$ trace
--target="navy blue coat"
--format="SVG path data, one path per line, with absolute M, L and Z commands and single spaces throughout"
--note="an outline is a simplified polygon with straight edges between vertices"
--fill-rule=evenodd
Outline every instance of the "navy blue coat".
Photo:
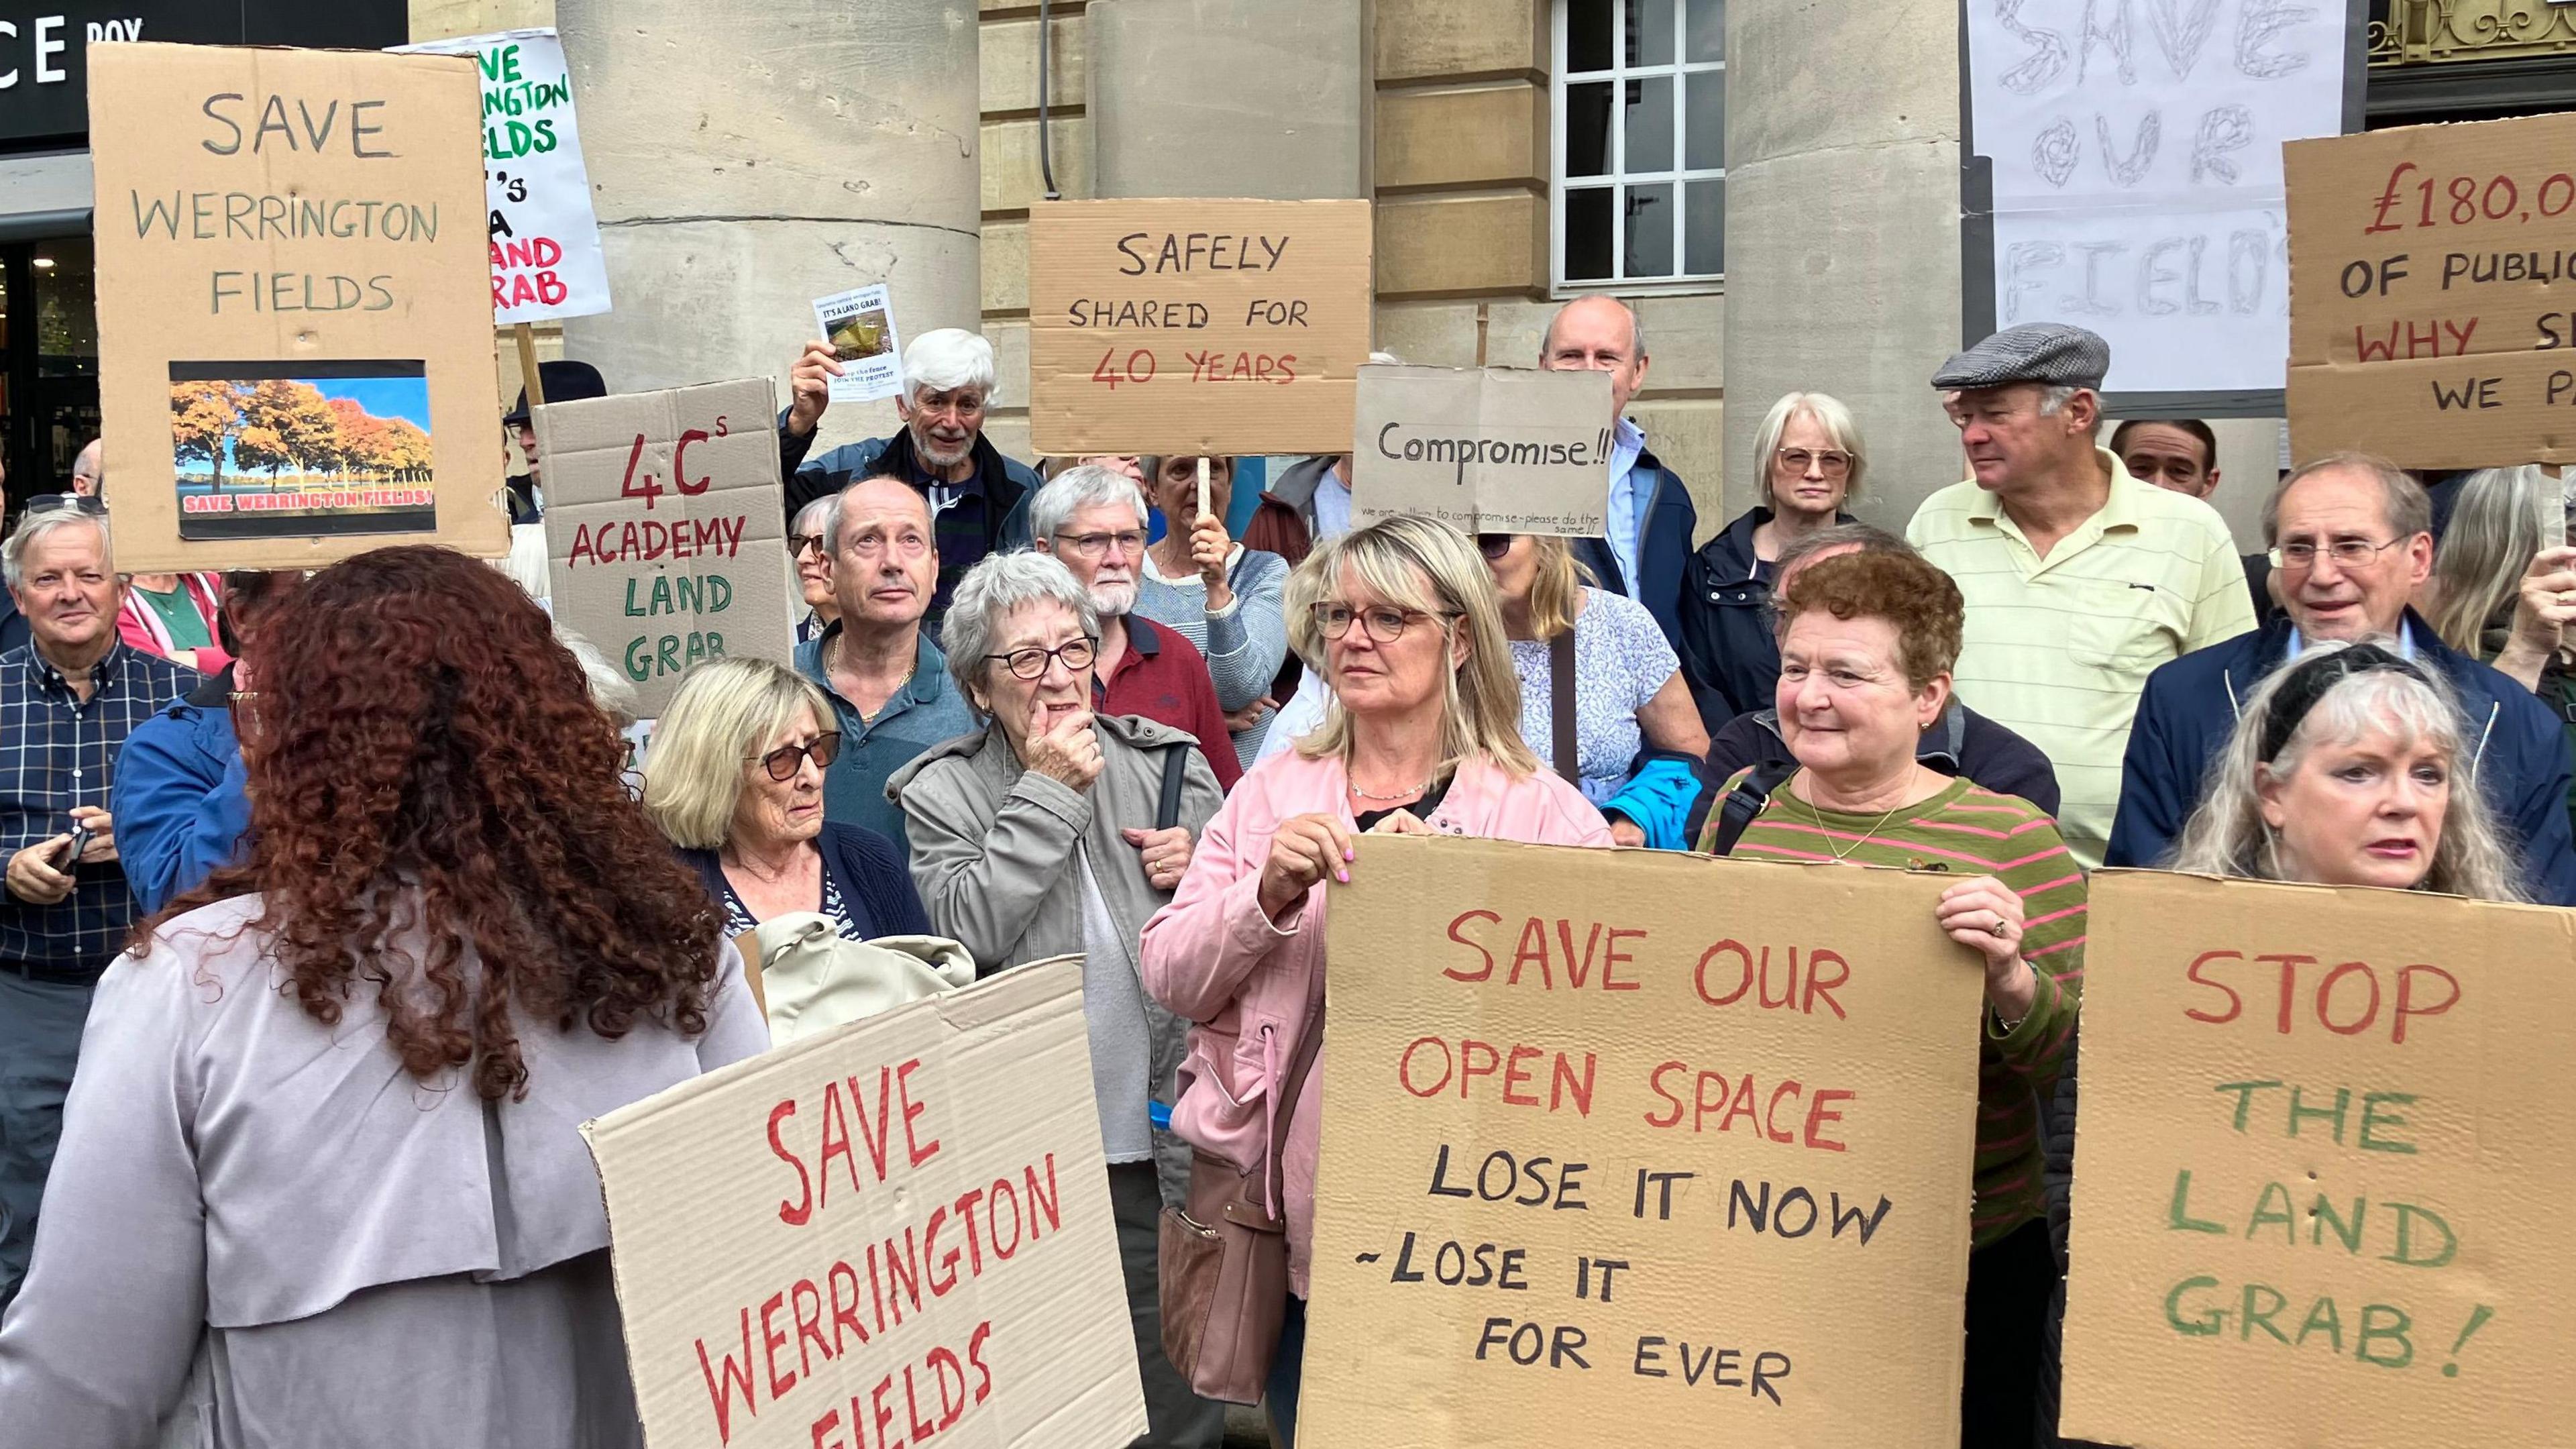
M 1679 602 L 1681 637 L 1676 646 L 1683 674 L 1712 738 L 1739 715 L 1773 706 L 1780 663 L 1770 607 L 1774 567 L 1757 559 L 1753 534 L 1773 517 L 1773 510 L 1759 505 L 1731 521 L 1723 531 L 1689 557 Z M 1857 521 L 1847 514 L 1837 514 L 1836 525 Z M 2042 808 L 2054 815 L 2054 803 Z
M 2105 857 L 2110 866 L 2161 865 L 2200 798 L 2204 776 L 2233 731 L 2243 700 L 2286 656 L 2292 626 L 2286 614 L 2260 629 L 2172 660 L 2149 675 L 2128 741 L 2119 807 Z M 2525 864 L 2525 887 L 2538 902 L 2576 906 L 2576 838 L 2571 838 L 2569 744 L 2564 724 L 2547 706 L 2509 677 L 2444 645 L 2430 626 L 2409 610 L 2404 623 L 2419 660 L 2440 669 L 2462 701 L 2476 778 L 2500 824 L 2514 832 Z
M 882 832 L 828 819 L 816 840 L 825 871 L 836 879 L 844 905 L 865 939 L 889 935 L 930 935 L 935 933 L 909 873 L 902 850 Z M 681 848 L 674 853 L 698 875 L 711 900 L 721 906 L 727 888 L 717 851 Z
M 1627 580 L 1605 539 L 1574 539 L 1575 558 L 1588 567 L 1601 586 L 1645 605 L 1677 652 L 1682 646 L 1680 607 L 1686 561 L 1691 555 L 1696 528 L 1696 511 L 1684 482 L 1647 450 L 1642 450 L 1632 469 L 1652 475 L 1654 481 L 1639 535 L 1639 580 Z

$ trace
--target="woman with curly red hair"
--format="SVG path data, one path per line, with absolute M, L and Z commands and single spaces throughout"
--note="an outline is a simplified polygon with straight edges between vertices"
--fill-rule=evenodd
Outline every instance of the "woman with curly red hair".
M 706 896 L 620 784 L 624 746 L 540 612 L 498 571 L 440 549 L 405 546 L 327 568 L 248 647 L 261 692 L 239 701 L 254 828 L 249 856 L 170 906 L 101 980 L 69 1098 L 32 1269 L 0 1336 L 0 1422 L 26 1443 L 308 1446 L 615 1446 L 641 1443 L 608 1265 L 600 1188 L 576 1124 L 767 1046 L 767 1032 Z

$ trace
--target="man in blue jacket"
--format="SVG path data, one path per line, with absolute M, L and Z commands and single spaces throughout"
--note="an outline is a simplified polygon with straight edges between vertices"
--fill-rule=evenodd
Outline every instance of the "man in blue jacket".
M 934 638 L 958 579 L 985 555 L 1028 546 L 1027 500 L 1041 483 L 1035 469 L 1001 454 L 981 430 L 998 381 L 993 351 L 987 339 L 960 329 L 944 328 L 922 333 L 903 349 L 903 392 L 896 405 L 905 427 L 894 435 L 839 446 L 809 461 L 806 456 L 829 402 L 830 379 L 844 371 L 830 342 L 810 341 L 791 374 L 792 397 L 779 428 L 787 520 L 817 498 L 838 493 L 854 482 L 881 476 L 900 479 L 921 494 L 932 517 L 940 568 L 923 628 Z
M 1681 649 L 1680 600 L 1686 563 L 1694 547 L 1696 512 L 1685 483 L 1646 449 L 1643 431 L 1625 415 L 1647 374 L 1648 360 L 1640 323 L 1626 304 L 1613 297 L 1594 295 L 1570 300 L 1551 320 L 1542 338 L 1540 366 L 1550 370 L 1590 369 L 1607 372 L 1612 380 L 1614 443 L 1607 512 L 1608 538 L 1576 540 L 1573 551 L 1602 587 L 1646 605 L 1675 649 Z
M 168 704 L 132 731 L 118 760 L 111 802 L 125 874 L 140 911 L 152 914 L 238 857 L 252 827 L 245 768 L 230 708 L 240 669 L 237 662 Z M 222 646 L 238 660 L 244 641 L 303 580 L 299 570 L 228 572 L 217 627 Z
M 2165 663 L 2149 677 L 2127 747 L 2119 806 L 2105 861 L 2112 866 L 2143 866 L 2161 863 L 2197 804 L 2208 766 L 2231 734 L 2247 696 L 2262 678 L 2313 640 L 2395 639 L 2401 651 L 2438 669 L 2460 698 L 2474 781 L 2520 842 L 2526 887 L 2539 902 L 2576 906 L 2576 848 L 2569 821 L 2570 759 L 2562 722 L 2509 676 L 2449 648 L 2407 605 L 2432 568 L 2431 505 L 2423 488 L 2394 466 L 2368 456 L 2343 454 L 2312 462 L 2284 479 L 2265 508 L 2265 528 L 2286 612 L 2266 627 Z

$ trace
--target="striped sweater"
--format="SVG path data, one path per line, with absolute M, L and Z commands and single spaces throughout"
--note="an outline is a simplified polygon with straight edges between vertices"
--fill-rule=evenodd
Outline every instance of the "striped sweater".
M 1756 858 L 1805 862 L 1831 861 L 1839 851 L 1845 863 L 1997 877 L 2025 903 L 2024 956 L 2039 978 L 2031 1012 L 2008 1033 L 1989 1009 L 1981 1040 L 1972 1240 L 1980 1248 L 2046 1212 L 2039 1100 L 2050 1096 L 2074 1043 L 2087 924 L 2087 883 L 2050 816 L 2024 800 L 1987 791 L 1963 778 L 1887 819 L 1818 809 L 1793 794 L 1796 775 L 1771 792 L 1762 810 L 1747 824 L 1732 853 Z M 1724 800 L 1750 770 L 1731 778 L 1712 809 L 1698 848 L 1711 851 Z

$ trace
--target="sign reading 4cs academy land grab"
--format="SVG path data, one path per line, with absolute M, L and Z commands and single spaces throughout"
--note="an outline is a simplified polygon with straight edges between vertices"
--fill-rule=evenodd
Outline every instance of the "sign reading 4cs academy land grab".
M 2115 870 L 2094 876 L 2065 1337 L 2063 1432 L 2083 1440 L 2148 1449 L 2364 1449 L 2393 1445 L 2533 1446 L 2566 1443 L 2576 1391 L 2563 1359 L 2576 1334 L 2576 1278 L 2557 1214 L 2576 1184 L 2576 1095 L 2568 1081 L 2567 1023 L 2576 1017 L 2576 912 L 2377 890 L 2340 890 Z
M 539 406 L 532 410 L 547 501 L 545 516 L 554 616 L 592 640 L 638 687 L 640 718 L 658 717 L 688 667 L 712 656 L 747 655 L 792 662 L 794 585 L 784 540 L 772 384 L 764 378 Z
M 2451 468 L 2576 461 L 2576 115 L 2557 114 L 2488 122 L 2407 127 L 2286 144 L 2292 284 L 2291 357 L 2287 401 L 2294 456 L 2302 461 L 2338 450 L 2363 450 L 2414 468 Z
M 502 460 L 488 291 L 475 63 L 462 57 L 145 44 L 101 44 L 90 53 L 100 383 L 108 499 L 117 522 L 117 563 L 131 571 L 314 567 L 391 542 L 435 542 L 490 556 L 506 550 L 507 521 L 497 502 Z
M 1562 1441 L 1609 1449 L 1710 1445 L 1952 1449 L 1957 1444 L 1983 975 L 1977 962 L 1936 927 L 1940 876 L 1457 840 L 1369 836 L 1349 885 L 1328 887 L 1333 979 L 1299 1449 L 1463 1449 Z
M 1067 456 L 1107 453 L 1342 453 L 1350 444 L 1356 372 L 1368 357 L 1373 314 L 1371 209 L 1368 201 L 1153 200 L 1042 202 L 1032 210 L 1028 239 L 1033 441 L 1039 452 Z

